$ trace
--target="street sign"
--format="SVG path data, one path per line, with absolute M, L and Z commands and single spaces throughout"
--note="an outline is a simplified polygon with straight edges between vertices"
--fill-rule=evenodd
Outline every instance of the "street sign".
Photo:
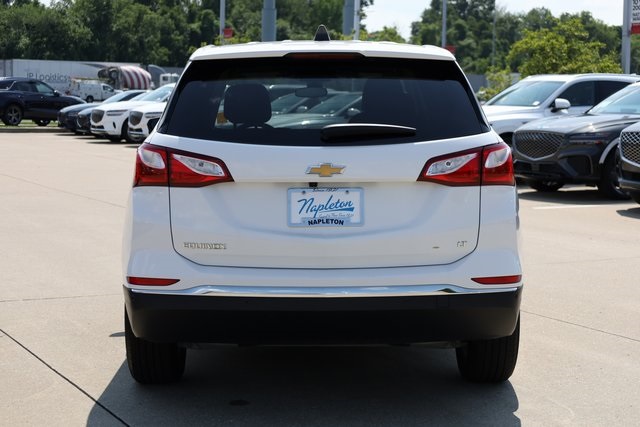
M 640 34 L 640 0 L 632 0 L 631 21 L 631 34 Z

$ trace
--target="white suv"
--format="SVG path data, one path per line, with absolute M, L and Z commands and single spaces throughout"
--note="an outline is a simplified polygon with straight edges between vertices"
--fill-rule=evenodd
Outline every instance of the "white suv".
M 199 343 L 272 344 L 393 344 L 426 343 L 455 348 L 461 375 L 471 381 L 496 382 L 508 379 L 516 364 L 519 339 L 519 309 L 523 282 L 519 257 L 517 196 L 510 150 L 489 126 L 461 69 L 450 53 L 439 48 L 389 43 L 338 41 L 290 41 L 200 48 L 193 54 L 154 133 L 139 147 L 124 234 L 123 269 L 127 358 L 131 375 L 141 383 L 176 381 L 183 373 L 187 348 Z M 297 83 L 296 96 L 325 98 L 332 91 L 357 92 L 362 98 L 361 107 L 349 117 L 305 124 L 305 113 L 295 113 L 282 125 L 281 115 L 273 116 L 267 86 Z
M 137 142 L 143 141 L 154 129 L 166 106 L 166 100 L 163 102 L 154 102 L 138 106 L 129 111 L 128 126 L 128 135 L 130 140 Z
M 101 105 L 93 109 L 91 113 L 91 133 L 97 136 L 101 136 L 115 142 L 118 142 L 124 139 L 128 142 L 136 142 L 128 136 L 128 127 L 129 111 L 133 108 L 151 103 L 164 102 L 168 99 L 175 85 L 172 83 L 160 87 L 139 97 L 134 100 L 117 102 L 105 105 Z
M 485 103 L 483 107 L 491 126 L 507 143 L 511 144 L 513 132 L 521 126 L 533 120 L 565 114 L 577 115 L 584 112 L 619 90 L 630 84 L 640 80 L 637 75 L 610 74 L 589 73 L 591 74 L 559 75 L 541 75 L 529 76 L 503 91 Z

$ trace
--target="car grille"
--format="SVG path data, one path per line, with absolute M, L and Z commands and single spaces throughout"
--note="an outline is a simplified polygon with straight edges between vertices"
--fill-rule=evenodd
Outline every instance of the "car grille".
M 84 129 L 89 129 L 90 127 L 90 116 L 88 115 L 79 115 L 76 120 L 78 127 Z
M 621 153 L 623 158 L 640 165 L 640 132 L 622 132 L 620 145 L 621 147 Z
M 130 113 L 129 118 L 129 124 L 133 126 L 134 126 L 138 125 L 141 121 L 144 113 L 135 111 Z
M 535 132 L 521 131 L 514 134 L 514 147 L 519 154 L 534 159 L 542 158 L 550 156 L 556 153 L 560 147 L 564 138 L 563 134 L 547 132 Z
M 94 123 L 99 123 L 102 119 L 104 115 L 104 111 L 100 110 L 94 109 L 91 114 L 91 121 L 96 122 Z

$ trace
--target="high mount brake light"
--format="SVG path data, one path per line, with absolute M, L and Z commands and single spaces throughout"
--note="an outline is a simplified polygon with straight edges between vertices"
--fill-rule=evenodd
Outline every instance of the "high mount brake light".
M 144 144 L 139 147 L 137 152 L 135 177 L 133 186 L 160 186 L 183 187 L 200 187 L 223 182 L 234 181 L 225 164 L 219 159 L 167 148 L 160 147 L 149 144 Z
M 510 148 L 506 144 L 500 143 L 465 151 L 448 154 L 431 159 L 426 164 L 418 179 L 420 181 L 428 181 L 450 186 L 504 185 L 514 186 L 515 182 L 511 152 Z

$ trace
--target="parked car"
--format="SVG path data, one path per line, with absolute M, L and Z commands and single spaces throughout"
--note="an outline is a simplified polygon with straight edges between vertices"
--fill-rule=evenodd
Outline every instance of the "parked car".
M 82 79 L 72 79 L 69 91 L 70 94 L 84 99 L 87 103 L 91 103 L 95 101 L 103 101 L 121 91 L 114 90 L 114 88 L 109 85 L 98 80 Z
M 23 119 L 30 119 L 40 126 L 45 126 L 57 118 L 58 111 L 66 106 L 84 103 L 82 99 L 71 96 L 64 96 L 42 81 L 28 78 L 16 77 L 0 77 L 0 117 L 5 125 L 16 126 L 20 124 Z
M 558 75 L 537 75 L 527 77 L 498 94 L 483 105 L 484 111 L 492 127 L 507 143 L 511 144 L 513 132 L 522 125 L 534 120 L 547 117 L 581 114 L 614 93 L 631 83 L 640 81 L 640 77 L 632 75 L 590 73 L 592 74 Z
M 362 92 L 343 92 L 339 93 L 334 93 L 331 97 L 323 93 L 322 100 L 311 108 L 297 109 L 288 114 L 283 114 L 275 115 L 267 124 L 277 128 L 284 127 L 291 128 L 295 127 L 302 128 L 317 128 L 332 124 L 346 123 L 353 117 L 359 114 L 362 102 Z
M 298 113 L 308 112 L 309 109 L 313 107 L 332 96 L 339 93 L 344 93 L 342 92 L 333 92 L 320 96 L 302 96 L 303 92 L 300 94 L 294 92 L 282 96 L 276 99 L 271 102 L 272 116 L 283 114 Z
M 572 117 L 560 117 L 543 119 L 531 122 L 521 127 L 514 133 L 513 140 L 514 164 L 516 176 L 538 191 L 556 191 L 567 183 L 597 186 L 600 193 L 607 198 L 616 199 L 628 199 L 628 194 L 620 187 L 616 171 L 618 158 L 616 149 L 621 130 L 640 120 L 640 82 L 629 86 L 612 95 L 584 114 Z
M 170 83 L 145 94 L 135 100 L 112 103 L 94 108 L 91 114 L 91 133 L 100 137 L 104 137 L 115 142 L 123 140 L 133 143 L 128 134 L 128 123 L 129 111 L 133 108 L 149 103 L 166 101 L 169 97 L 176 83 Z
M 144 140 L 154 129 L 166 106 L 166 102 L 156 102 L 142 105 L 133 109 L 129 113 L 128 126 L 128 134 L 131 141 L 139 142 Z
M 89 114 L 96 106 L 104 104 L 129 100 L 146 92 L 143 90 L 130 90 L 128 91 L 120 92 L 107 99 L 101 103 L 96 103 L 78 104 L 66 107 L 62 109 L 58 112 L 58 126 L 75 133 L 89 133 L 89 127 L 86 128 L 86 131 L 79 129 L 78 120 L 78 114 L 85 109 L 89 111 Z
M 621 189 L 627 192 L 634 201 L 640 204 L 640 121 L 626 128 L 621 132 L 619 144 L 619 151 L 620 161 L 618 171 L 618 179 Z
M 134 182 L 128 203 L 124 232 L 123 272 L 127 363 L 132 376 L 141 383 L 173 382 L 183 375 L 187 347 L 200 343 L 263 344 L 392 344 L 421 342 L 455 348 L 461 376 L 477 382 L 504 382 L 515 368 L 519 341 L 519 308 L 523 283 L 519 257 L 517 196 L 510 149 L 488 125 L 469 83 L 450 52 L 433 46 L 349 41 L 290 41 L 202 47 L 193 53 L 154 132 L 137 150 Z M 316 93 L 345 88 L 360 92 L 362 103 L 358 122 L 306 127 L 269 126 L 272 115 L 268 84 L 297 83 Z M 217 122 L 222 105 L 225 121 Z

